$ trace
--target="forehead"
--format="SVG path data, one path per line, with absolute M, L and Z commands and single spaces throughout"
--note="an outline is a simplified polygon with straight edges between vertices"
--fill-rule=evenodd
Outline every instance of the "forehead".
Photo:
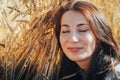
M 66 12 L 62 15 L 61 22 L 61 24 L 74 24 L 72 23 L 77 24 L 84 23 L 88 24 L 88 22 L 84 15 L 81 13 L 77 11 L 70 10 Z

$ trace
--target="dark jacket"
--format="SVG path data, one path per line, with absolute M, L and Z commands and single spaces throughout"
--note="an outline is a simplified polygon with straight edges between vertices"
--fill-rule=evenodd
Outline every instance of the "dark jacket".
M 102 77 L 100 73 L 98 76 L 98 78 L 97 76 L 95 80 L 120 80 L 120 64 L 117 64 L 114 68 L 115 71 L 116 72 L 112 71 L 108 72 L 104 75 L 102 75 L 106 77 Z M 87 74 L 82 70 L 80 70 L 76 72 L 65 76 L 58 80 L 91 80 L 88 76 L 87 78 Z M 115 72 L 118 74 L 115 75 Z M 94 73 L 93 72 L 93 74 L 94 74 Z

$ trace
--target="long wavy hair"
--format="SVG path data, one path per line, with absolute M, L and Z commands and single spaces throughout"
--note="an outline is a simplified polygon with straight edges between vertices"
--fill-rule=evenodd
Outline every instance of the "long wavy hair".
M 61 50 L 61 55 L 63 56 L 60 56 L 61 63 L 61 67 L 59 71 L 60 74 L 59 77 L 62 77 L 70 73 L 73 73 L 74 71 L 75 70 L 71 70 L 75 68 L 76 64 L 68 59 L 64 54 L 64 52 L 62 51 L 59 39 L 60 35 L 61 25 L 61 19 L 63 14 L 68 11 L 71 10 L 79 12 L 83 14 L 89 23 L 90 26 L 97 40 L 96 50 L 94 51 L 90 67 L 89 66 L 89 71 L 88 75 L 89 79 L 93 79 L 95 80 L 99 77 L 99 79 L 104 77 L 99 76 L 96 76 L 99 74 L 101 74 L 103 76 L 105 76 L 105 73 L 107 73 L 111 71 L 112 70 L 111 68 L 112 64 L 111 59 L 115 59 L 118 60 L 119 56 L 119 50 L 118 46 L 113 37 L 112 32 L 110 28 L 110 26 L 103 13 L 97 7 L 90 3 L 84 1 L 72 0 L 68 0 L 70 1 L 66 1 L 63 5 L 62 3 L 61 6 L 59 10 L 57 11 L 55 19 L 55 29 L 56 35 L 58 42 L 59 47 Z M 96 75 L 94 75 L 90 73 L 96 73 Z

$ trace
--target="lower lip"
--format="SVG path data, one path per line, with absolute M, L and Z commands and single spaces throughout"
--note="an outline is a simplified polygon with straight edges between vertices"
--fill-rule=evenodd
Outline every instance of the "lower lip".
M 70 52 L 75 54 L 76 53 L 80 52 L 81 48 L 69 48 Z

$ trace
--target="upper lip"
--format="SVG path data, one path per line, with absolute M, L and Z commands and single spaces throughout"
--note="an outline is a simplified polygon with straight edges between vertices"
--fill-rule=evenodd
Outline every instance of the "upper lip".
M 68 47 L 68 49 L 82 49 L 82 47 Z

